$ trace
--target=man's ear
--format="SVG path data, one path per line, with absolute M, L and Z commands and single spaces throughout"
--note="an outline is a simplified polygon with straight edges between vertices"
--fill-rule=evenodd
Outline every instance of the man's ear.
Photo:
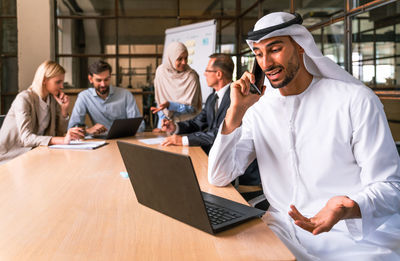
M 88 78 L 89 82 L 92 83 L 93 82 L 93 78 L 89 73 Z
M 297 44 L 297 46 L 299 54 L 304 54 L 305 51 L 304 50 L 301 46 Z
M 290 41 L 294 44 L 294 46 L 299 54 L 304 54 L 305 51 L 304 50 L 297 42 L 293 40 L 294 39 L 290 37 Z
M 216 73 L 216 75 L 218 79 L 222 79 L 223 77 L 223 73 L 219 70 L 217 70 Z

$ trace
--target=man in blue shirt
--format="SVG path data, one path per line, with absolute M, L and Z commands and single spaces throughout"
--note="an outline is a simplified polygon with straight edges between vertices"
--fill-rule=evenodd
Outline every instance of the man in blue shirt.
M 110 85 L 111 74 L 112 70 L 111 66 L 106 62 L 99 60 L 89 66 L 89 73 L 88 78 L 93 88 L 89 88 L 79 93 L 78 97 L 75 103 L 69 123 L 68 128 L 79 125 L 84 125 L 86 113 L 88 114 L 94 126 L 86 129 L 86 133 L 93 135 L 101 134 L 110 128 L 114 120 L 118 119 L 135 118 L 141 116 L 135 100 L 132 94 L 128 91 L 122 88 L 115 87 Z M 138 131 L 144 131 L 144 122 L 142 122 Z

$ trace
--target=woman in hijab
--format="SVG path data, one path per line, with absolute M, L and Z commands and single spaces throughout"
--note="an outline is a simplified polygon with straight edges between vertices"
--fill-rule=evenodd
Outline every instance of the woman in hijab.
M 159 119 L 157 127 L 161 128 L 162 119 L 167 117 L 172 119 L 176 122 L 190 119 L 192 118 L 201 111 L 202 102 L 201 97 L 201 92 L 198 74 L 187 64 L 188 52 L 184 44 L 178 42 L 174 42 L 169 44 L 166 50 L 166 62 L 162 64 L 157 68 L 154 82 L 155 88 L 155 98 L 159 108 L 152 107 L 151 109 L 153 113 L 158 113 Z
M 66 134 L 67 126 L 69 101 L 69 97 L 62 92 L 65 72 L 64 68 L 55 62 L 51 61 L 44 61 L 38 68 L 35 74 L 32 84 L 28 89 L 21 92 L 15 98 L 0 130 L 0 164 L 28 151 L 33 148 L 41 145 L 45 146 L 55 144 L 68 144 L 71 140 L 80 138 L 84 136 L 83 130 L 77 127 L 69 129 Z

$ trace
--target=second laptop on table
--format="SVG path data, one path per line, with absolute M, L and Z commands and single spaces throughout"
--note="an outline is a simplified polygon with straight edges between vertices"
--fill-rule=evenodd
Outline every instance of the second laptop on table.
M 139 128 L 143 119 L 141 116 L 137 118 L 119 119 L 115 120 L 109 130 L 105 133 L 104 133 L 97 135 L 92 135 L 93 138 L 106 139 L 114 139 L 124 137 L 134 136 Z

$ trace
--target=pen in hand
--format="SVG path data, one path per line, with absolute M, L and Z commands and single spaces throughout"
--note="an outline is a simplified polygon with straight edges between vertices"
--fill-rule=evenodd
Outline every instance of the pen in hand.
M 170 121 L 172 121 L 171 117 L 170 119 L 163 111 L 163 114 L 165 118 L 166 119 Z

